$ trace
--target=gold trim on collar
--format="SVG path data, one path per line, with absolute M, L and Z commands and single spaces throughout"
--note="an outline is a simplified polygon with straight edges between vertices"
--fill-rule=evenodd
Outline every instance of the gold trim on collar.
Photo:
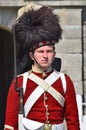
M 42 73 L 51 72 L 52 70 L 51 66 L 46 72 L 45 72 L 39 69 L 32 65 L 32 71 L 38 73 Z

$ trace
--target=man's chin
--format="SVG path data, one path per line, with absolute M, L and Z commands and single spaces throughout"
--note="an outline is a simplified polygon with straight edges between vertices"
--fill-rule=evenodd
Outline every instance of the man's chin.
M 45 66 L 41 66 L 41 69 L 44 71 L 46 71 L 50 68 L 52 67 L 46 65 Z

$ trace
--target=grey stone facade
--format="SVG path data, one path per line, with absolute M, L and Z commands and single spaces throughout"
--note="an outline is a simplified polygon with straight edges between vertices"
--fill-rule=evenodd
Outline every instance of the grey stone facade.
M 74 81 L 75 87 L 77 93 L 82 94 L 82 54 L 81 54 L 82 52 L 81 41 L 82 43 L 81 38 L 81 9 L 60 9 L 62 10 L 57 10 L 58 14 L 60 15 L 62 27 L 63 27 L 63 39 L 59 42 L 61 43 L 57 44 L 56 48 L 57 52 L 57 56 L 61 57 L 62 61 L 62 71 L 70 75 L 73 81 Z

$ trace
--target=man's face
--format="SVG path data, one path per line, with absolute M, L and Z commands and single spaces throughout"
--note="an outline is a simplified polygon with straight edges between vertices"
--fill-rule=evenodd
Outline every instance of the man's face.
M 48 45 L 40 47 L 36 49 L 35 49 L 34 53 L 30 54 L 32 55 L 31 58 L 33 61 L 34 59 L 34 66 L 44 71 L 46 71 L 50 66 L 51 68 L 51 65 L 54 59 L 55 55 L 54 47 L 51 45 Z

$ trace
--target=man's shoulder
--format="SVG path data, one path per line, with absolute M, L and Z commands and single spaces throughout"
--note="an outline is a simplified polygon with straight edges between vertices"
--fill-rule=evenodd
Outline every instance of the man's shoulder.
M 22 73 L 18 75 L 16 76 L 18 77 L 20 77 L 23 76 L 21 77 L 31 74 L 32 70 L 29 70 L 29 71 Z
M 57 71 L 58 70 L 53 70 L 53 72 L 55 72 L 56 74 L 63 75 L 67 75 L 65 73 Z

